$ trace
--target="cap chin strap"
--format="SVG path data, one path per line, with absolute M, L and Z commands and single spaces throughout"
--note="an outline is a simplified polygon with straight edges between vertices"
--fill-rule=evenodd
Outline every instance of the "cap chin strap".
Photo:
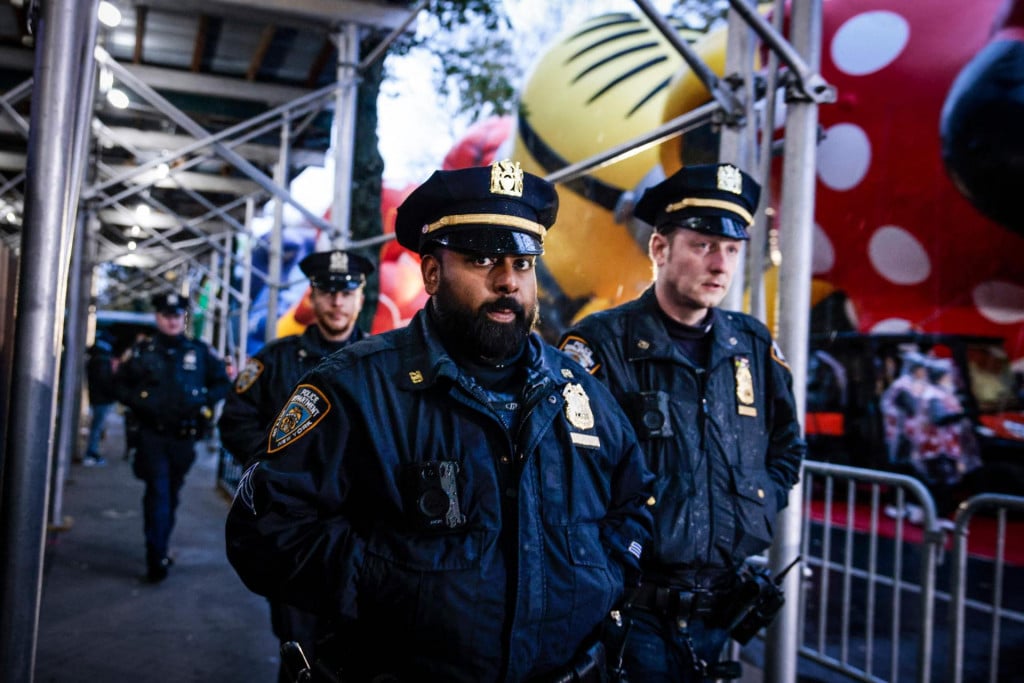
M 479 213 L 475 214 L 465 214 L 445 216 L 434 222 L 424 226 L 422 231 L 424 236 L 442 228 L 460 225 L 490 225 L 518 229 L 535 235 L 542 238 L 546 235 L 546 229 L 543 225 L 525 218 L 503 214 L 494 214 Z
M 713 208 L 732 212 L 742 217 L 746 222 L 748 226 L 753 224 L 753 217 L 746 209 L 738 204 L 724 200 L 695 198 L 686 198 L 678 202 L 670 204 L 664 208 L 664 213 L 671 213 L 690 207 L 707 208 Z

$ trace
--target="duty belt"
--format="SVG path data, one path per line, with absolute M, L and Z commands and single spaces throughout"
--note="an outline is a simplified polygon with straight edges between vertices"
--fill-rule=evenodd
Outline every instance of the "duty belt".
M 728 599 L 728 591 L 713 591 L 700 589 L 686 590 L 649 584 L 643 584 L 638 588 L 629 601 L 629 605 L 649 611 L 663 617 L 688 620 L 696 618 L 707 619 L 724 608 Z

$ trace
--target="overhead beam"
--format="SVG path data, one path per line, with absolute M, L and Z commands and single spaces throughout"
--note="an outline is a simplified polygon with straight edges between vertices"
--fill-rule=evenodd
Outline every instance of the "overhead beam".
M 240 196 L 254 194 L 260 191 L 260 187 L 255 183 L 249 180 L 237 178 L 230 178 L 215 174 L 195 172 L 175 172 L 169 177 L 163 177 L 158 171 L 152 170 L 141 174 L 132 178 L 129 183 L 170 189 L 183 188 L 206 193 L 228 194 Z M 133 167 L 127 165 L 109 166 L 112 172 L 116 175 L 128 173 Z M 0 164 L 4 156 L 0 154 Z
M 173 151 L 194 144 L 196 140 L 194 137 L 153 131 L 144 131 L 132 128 L 120 127 L 110 127 L 109 131 L 113 134 L 112 144 L 130 147 L 140 151 L 153 150 L 162 152 L 168 150 Z M 233 147 L 234 151 L 251 162 L 266 165 L 278 162 L 280 152 L 277 146 L 245 143 Z M 295 166 L 323 166 L 325 156 L 323 152 L 296 149 L 289 152 Z M 2 119 L 0 121 L 0 133 L 4 132 Z
M 410 10 L 394 5 L 366 0 L 147 0 L 146 5 L 153 10 L 163 10 L 176 13 L 201 12 L 251 20 L 287 21 L 296 18 L 320 24 L 337 25 L 344 23 L 351 23 L 363 26 L 392 30 L 400 26 L 408 16 Z
M 143 65 L 121 63 L 124 68 L 147 85 L 157 90 L 186 93 L 247 101 L 264 102 L 271 105 L 279 105 L 295 99 L 311 91 L 305 88 L 249 81 L 244 79 L 225 77 Z

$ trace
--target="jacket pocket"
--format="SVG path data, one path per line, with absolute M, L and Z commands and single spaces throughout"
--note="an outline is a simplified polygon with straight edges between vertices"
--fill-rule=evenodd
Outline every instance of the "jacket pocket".
M 559 613 L 567 607 L 579 622 L 597 624 L 613 606 L 623 590 L 623 571 L 609 556 L 600 539 L 600 526 L 596 523 L 582 523 L 566 527 L 570 561 L 572 603 L 553 605 Z M 552 566 L 552 572 L 559 572 L 557 566 Z
M 747 557 L 758 554 L 771 544 L 776 506 L 775 487 L 766 470 L 762 468 L 745 472 L 733 466 L 731 470 L 736 518 L 736 550 L 734 555 L 738 557 Z

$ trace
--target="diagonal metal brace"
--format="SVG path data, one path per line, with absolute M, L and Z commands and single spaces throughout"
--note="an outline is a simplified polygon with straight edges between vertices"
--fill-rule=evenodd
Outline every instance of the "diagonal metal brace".
M 743 0 L 729 0 L 730 5 L 747 23 L 789 69 L 795 82 L 790 84 L 790 97 L 818 103 L 832 103 L 836 101 L 836 89 L 826 82 L 820 73 L 811 69 L 789 42 L 753 7 Z

